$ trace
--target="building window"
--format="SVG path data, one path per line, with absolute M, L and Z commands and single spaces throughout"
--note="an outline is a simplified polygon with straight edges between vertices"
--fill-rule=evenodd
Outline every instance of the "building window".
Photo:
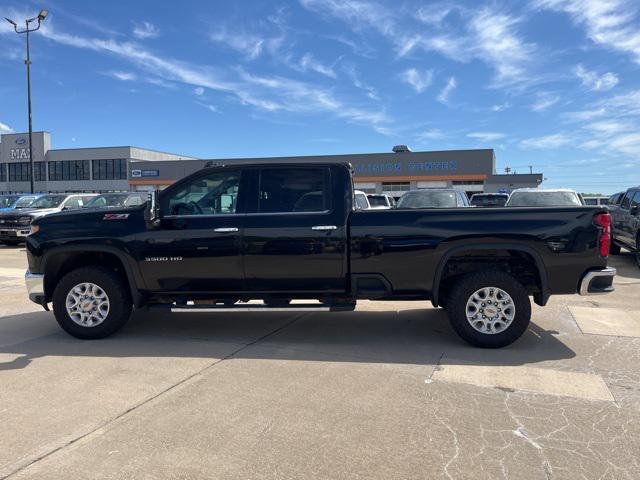
M 30 181 L 29 166 L 29 162 L 21 162 L 17 163 L 8 163 L 8 176 L 9 182 L 13 182 Z
M 410 182 L 382 182 L 382 191 L 403 192 L 410 190 Z
M 34 162 L 34 177 L 35 181 L 45 181 L 47 180 L 46 169 L 46 162 L 42 161 L 43 162 Z
M 92 160 L 93 174 L 93 180 L 127 180 L 127 163 L 126 159 L 101 159 L 101 160 Z
M 1 163 L 0 164 L 0 182 L 6 182 L 6 165 Z
M 55 181 L 84 180 L 89 180 L 89 160 L 75 160 L 73 161 L 52 161 L 48 162 L 49 168 L 49 181 Z
M 464 181 L 452 181 L 452 185 L 483 185 L 483 181 L 471 181 L 473 180 L 466 181 L 462 180 Z

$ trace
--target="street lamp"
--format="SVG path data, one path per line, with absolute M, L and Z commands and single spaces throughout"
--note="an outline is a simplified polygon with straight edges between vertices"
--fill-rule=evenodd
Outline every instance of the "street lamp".
M 30 182 L 30 192 L 34 194 L 34 165 L 32 151 L 33 146 L 32 139 L 32 118 L 31 95 L 30 64 L 31 66 L 30 53 L 30 39 L 29 34 L 39 29 L 42 23 L 48 15 L 48 11 L 43 9 L 39 13 L 36 17 L 25 20 L 25 30 L 19 30 L 16 22 L 10 19 L 5 17 L 8 22 L 13 25 L 14 29 L 17 34 L 26 34 L 27 58 L 25 61 L 27 67 L 28 107 L 29 148 Z M 30 24 L 36 21 L 37 19 L 37 27 L 30 29 Z

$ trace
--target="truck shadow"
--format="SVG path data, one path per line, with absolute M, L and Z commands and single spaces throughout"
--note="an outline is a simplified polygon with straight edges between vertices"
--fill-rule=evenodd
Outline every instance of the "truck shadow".
M 622 282 L 632 280 L 640 280 L 640 269 L 637 264 L 635 258 L 635 254 L 626 250 L 622 250 L 620 255 L 610 256 L 607 264 L 617 269 L 617 274 L 616 279 Z
M 496 350 L 474 348 L 463 342 L 451 328 L 443 310 L 427 308 L 397 311 L 362 311 L 339 313 L 295 313 L 167 314 L 136 312 L 126 327 L 110 338 L 83 342 L 60 330 L 51 313 L 41 312 L 4 317 L 0 325 L 0 341 L 7 343 L 11 337 L 1 334 L 6 328 L 18 342 L 0 347 L 0 371 L 25 368 L 35 359 L 42 357 L 134 357 L 223 358 L 227 357 L 276 360 L 437 365 L 444 356 L 446 363 L 511 366 L 575 358 L 575 352 L 553 335 L 558 332 L 544 330 L 532 322 L 528 331 L 512 345 Z

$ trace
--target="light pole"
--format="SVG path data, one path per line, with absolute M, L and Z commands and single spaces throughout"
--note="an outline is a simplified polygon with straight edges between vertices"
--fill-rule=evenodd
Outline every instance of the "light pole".
M 34 193 L 34 175 L 35 171 L 32 150 L 33 146 L 32 139 L 32 118 L 31 95 L 31 90 L 30 67 L 31 63 L 30 56 L 30 33 L 38 30 L 48 14 L 47 10 L 41 10 L 39 14 L 35 17 L 25 20 L 25 30 L 19 30 L 16 22 L 10 19 L 5 17 L 6 20 L 13 25 L 14 29 L 17 34 L 26 34 L 27 57 L 25 61 L 27 68 L 28 107 L 29 149 L 30 193 Z M 30 29 L 30 24 L 36 21 L 37 19 L 37 27 Z

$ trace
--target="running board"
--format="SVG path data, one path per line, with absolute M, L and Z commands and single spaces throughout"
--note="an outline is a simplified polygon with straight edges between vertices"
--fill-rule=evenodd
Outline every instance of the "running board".
M 337 304 L 333 305 L 315 304 L 294 304 L 287 306 L 279 306 L 277 307 L 265 305 L 241 305 L 227 306 L 223 305 L 219 306 L 210 306 L 190 305 L 180 306 L 172 305 L 169 310 L 173 313 L 200 313 L 229 312 L 326 312 L 353 311 L 355 308 L 355 304 Z

